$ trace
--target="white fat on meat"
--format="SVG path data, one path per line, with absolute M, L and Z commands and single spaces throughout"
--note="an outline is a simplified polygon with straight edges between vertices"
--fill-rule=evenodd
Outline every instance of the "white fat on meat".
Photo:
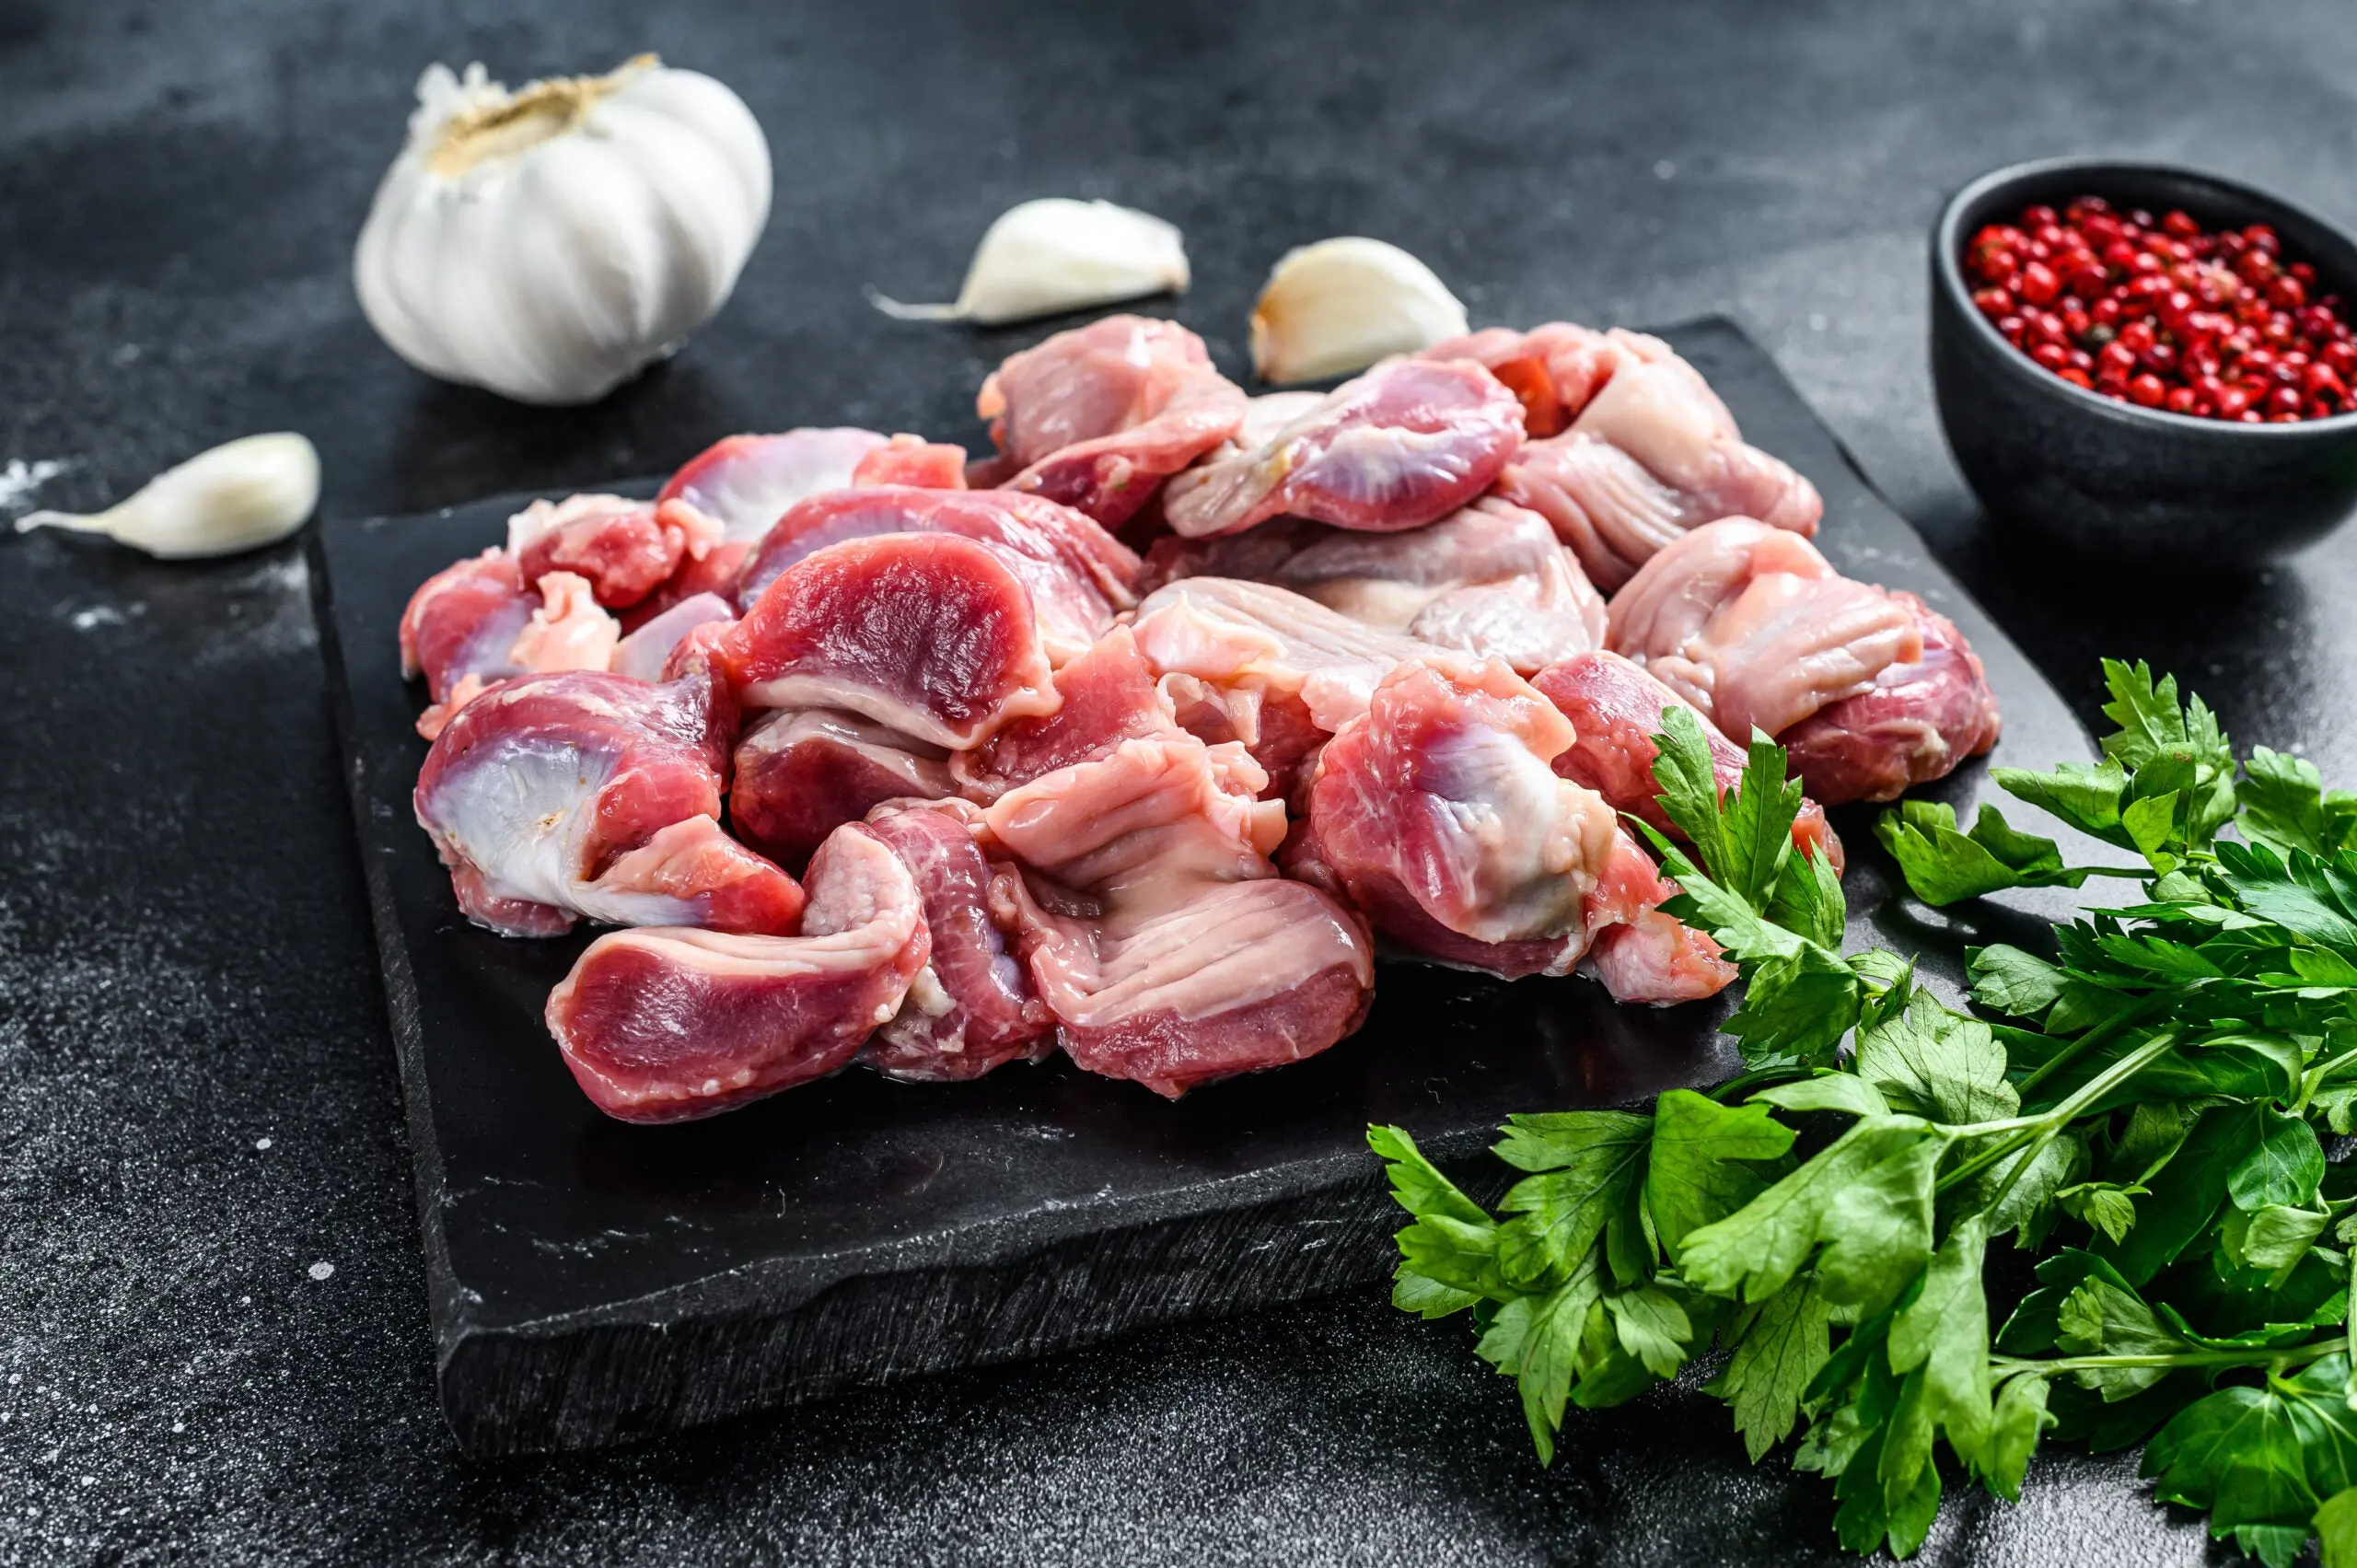
M 992 834 L 1009 853 L 1037 870 L 1109 902 L 1158 907 L 1185 900 L 1199 882 L 1237 880 L 1275 875 L 1267 857 L 1284 838 L 1287 824 L 1282 805 L 1229 790 L 1229 772 L 1202 742 L 1185 738 L 1123 741 L 1102 759 L 1061 769 L 1002 796 L 985 813 Z
M 677 470 L 657 499 L 683 501 L 721 526 L 726 542 L 759 540 L 789 506 L 815 494 L 850 486 L 857 466 L 870 453 L 889 444 L 887 436 L 863 428 L 800 428 L 775 435 L 741 435 L 726 437 Z
M 1142 603 L 1133 628 L 1141 652 L 1159 675 L 1184 674 L 1213 685 L 1255 684 L 1266 690 L 1301 696 L 1318 726 L 1330 734 L 1364 710 L 1377 683 L 1400 663 L 1446 651 L 1404 634 L 1373 628 L 1286 588 L 1225 578 L 1190 576 L 1160 587 Z
M 1434 869 L 1463 891 L 1443 922 L 1464 935 L 1492 943 L 1554 935 L 1578 929 L 1596 872 L 1612 848 L 1617 829 L 1614 812 L 1596 794 L 1562 778 L 1519 736 L 1476 724 L 1444 734 L 1423 754 L 1416 780 L 1433 820 L 1427 849 L 1434 857 Z
M 1371 955 L 1357 921 L 1324 892 L 1278 877 L 1268 857 L 1286 831 L 1283 807 L 1232 792 L 1211 747 L 1184 737 L 1123 740 L 1100 757 L 1058 770 L 1003 795 L 983 815 L 993 840 L 1042 880 L 1017 886 L 1026 957 L 1039 994 L 1057 1017 L 1064 1048 L 1085 1070 L 1136 1080 L 1169 1097 L 1211 1079 L 1281 1064 L 1323 1050 L 1357 1026 L 1373 982 Z
M 1729 516 L 1750 516 L 1805 536 L 1815 533 L 1823 504 L 1811 483 L 1785 464 L 1743 441 L 1733 416 L 1698 372 L 1660 340 L 1616 330 L 1596 342 L 1607 352 L 1574 379 L 1598 370 L 1607 377 L 1580 405 L 1569 430 L 1527 443 L 1501 477 L 1497 494 L 1540 512 L 1578 555 L 1591 580 L 1608 592 L 1616 590 L 1650 557 L 1689 528 Z
M 619 641 L 611 656 L 610 667 L 613 672 L 652 681 L 659 679 L 676 646 L 691 632 L 700 625 L 732 621 L 735 618 L 734 607 L 716 594 L 701 592 L 652 617 Z

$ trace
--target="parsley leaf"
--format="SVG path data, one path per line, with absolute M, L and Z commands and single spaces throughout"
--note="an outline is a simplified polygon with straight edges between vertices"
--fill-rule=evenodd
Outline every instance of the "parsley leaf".
M 1387 1172 L 1396 1201 L 1412 1215 L 1438 1214 L 1470 1224 L 1487 1224 L 1490 1216 L 1428 1162 L 1405 1129 L 1394 1126 L 1375 1126 L 1368 1129 L 1368 1142 L 1373 1150 L 1387 1160 Z
M 2048 1410 L 2049 1383 L 2042 1376 L 2023 1373 L 2007 1380 L 1995 1396 L 1990 1435 L 1972 1463 L 1993 1492 L 2010 1502 L 2017 1502 L 2027 1464 L 2045 1430 L 2056 1423 Z
M 1724 862 L 1713 864 L 1732 891 L 1758 909 L 1767 909 L 1793 853 L 1792 829 L 1805 795 L 1799 779 L 1787 779 L 1784 753 L 1768 737 L 1755 729 L 1741 779 L 1720 802 Z M 1673 712 L 1692 720 L 1682 708 Z
M 1602 1292 L 1595 1258 L 1592 1253 L 1547 1295 L 1519 1295 L 1501 1309 L 1479 1342 L 1476 1352 L 1504 1374 L 1515 1376 L 1527 1423 L 1543 1465 L 1552 1461 L 1555 1432 L 1560 1429 L 1572 1386 L 1583 1365 L 1582 1346 L 1591 1311 Z
M 2006 767 L 1991 768 L 1990 777 L 2010 794 L 2094 837 L 2122 848 L 2136 848 L 2122 824 L 2122 809 L 2127 798 L 2128 774 L 2119 761 L 2107 758 L 2102 764 L 2065 763 L 2043 772 Z
M 1706 1292 L 1755 1303 L 1783 1288 L 1822 1243 L 1816 1268 L 1817 1284 L 1829 1304 L 1875 1311 L 1896 1297 L 1932 1257 L 1933 1176 L 1948 1134 L 1915 1117 L 1864 1118 L 1834 1144 L 1736 1213 L 1685 1237 L 1681 1277 Z
M 1621 1209 L 1629 1189 L 1639 1178 L 1654 1125 L 1650 1118 L 1617 1112 L 1600 1111 L 1512 1117 L 1495 1153 L 1509 1165 L 1538 1172 L 1512 1187 L 1499 1204 L 1503 1212 L 1519 1216 L 1499 1229 L 1498 1261 L 1508 1281 L 1519 1286 L 1565 1275 L 1584 1260 Z
M 2295 849 L 2284 857 L 2263 844 L 2241 845 L 2221 842 L 2216 851 L 2226 884 L 2248 912 L 2284 928 L 2297 938 L 2331 949 L 2345 958 L 2357 958 L 2357 863 L 2347 852 L 2329 863 Z
M 2018 1094 L 2006 1080 L 2006 1058 L 1987 1024 L 1943 1006 L 1926 992 L 1915 990 L 1902 1015 L 1860 1029 L 1853 1069 L 1858 1076 L 1874 1085 L 1894 1110 L 1953 1125 L 2011 1117 L 2019 1108 Z
M 1604 1299 L 1622 1349 L 1655 1376 L 1664 1379 L 1675 1376 L 1687 1357 L 1686 1346 L 1693 1332 L 1689 1318 L 1675 1298 L 1658 1285 L 1647 1284 L 1632 1290 L 1615 1293 Z
M 2233 1536 L 2246 1552 L 2256 1552 L 2273 1568 L 2289 1568 L 2325 1502 L 2357 1483 L 2357 1414 L 2346 1401 L 2351 1365 L 2345 1353 L 2320 1357 L 2292 1377 L 2271 1376 L 2264 1387 L 2234 1386 L 2217 1390 L 2180 1411 L 2152 1439 L 2145 1451 L 2142 1473 L 2154 1479 L 2157 1497 L 2210 1511 L 2212 1537 Z
M 2322 1148 L 2312 1128 L 2304 1119 L 2268 1106 L 2258 1109 L 2259 1128 L 2257 1143 L 2226 1174 L 2226 1187 L 2233 1203 L 2245 1212 L 2254 1212 L 2271 1205 L 2302 1205 L 2315 1198 L 2326 1164 Z
M 2061 996 L 2066 972 L 2047 960 L 2012 946 L 1995 945 L 1969 950 L 1968 970 L 1974 1000 L 1983 1005 L 2017 1017 L 2035 1019 L 2044 1015 Z
M 1732 1404 L 1736 1423 L 1753 1463 L 1790 1434 L 1798 1418 L 1803 1392 L 1829 1357 L 1829 1307 L 1811 1282 L 1804 1282 L 1747 1310 L 1732 1355 L 1709 1390 Z
M 1979 1461 L 1993 1419 L 1989 1360 L 1990 1331 L 1981 1276 L 1986 1234 L 1981 1217 L 1973 1214 L 1959 1222 L 1934 1255 L 1916 1298 L 1894 1316 L 1887 1350 L 1892 1371 L 1906 1374 L 1922 1367 L 1926 1413 L 1943 1427 L 1954 1450 L 1969 1461 Z
M 1689 1090 L 1665 1091 L 1657 1103 L 1643 1191 L 1653 1224 L 1663 1249 L 1673 1263 L 1679 1259 L 1682 1241 L 1691 1231 L 1743 1208 L 1769 1184 L 1759 1167 L 1773 1161 L 1772 1174 L 1781 1174 L 1794 1136 L 1761 1106 L 1726 1107 Z
M 2357 1486 L 2336 1493 L 2319 1507 L 2312 1524 L 2319 1538 L 2321 1568 L 2357 1568 Z
M 2148 666 L 2106 659 L 2102 668 L 2113 699 L 2103 711 L 2122 728 L 2102 741 L 2106 756 L 2140 775 L 2157 765 L 2182 769 L 2166 779 L 2166 788 L 2184 798 L 2184 837 L 2205 841 L 2235 816 L 2235 761 L 2231 749 L 2212 712 L 2196 696 L 2180 703 L 2174 677 L 2154 679 Z M 2151 796 L 2163 793 L 2156 787 L 2137 792 Z
M 2357 832 L 2357 795 L 2343 791 L 2325 792 L 2317 769 L 2305 759 L 2256 747 L 2246 763 L 2246 776 L 2236 790 L 2241 809 L 2237 823 L 2246 838 L 2285 854 L 2295 849 L 2321 857 L 2329 857 L 2350 845 L 2353 832 Z
M 1958 830 L 1954 808 L 1945 803 L 1908 800 L 1877 819 L 1875 833 L 1898 864 L 1911 892 L 1936 907 L 2008 889 L 2083 885 L 2088 873 L 2084 868 L 2066 868 L 2055 841 L 2015 832 L 1994 807 L 1982 807 L 1968 835 Z
M 1659 790 L 1658 801 L 1666 814 L 1699 855 L 1701 865 L 1716 873 L 1729 864 L 1714 763 L 1698 715 L 1680 703 L 1664 711 L 1661 732 L 1652 737 L 1658 751 L 1652 769 Z
M 2221 1106 L 2205 1111 L 2176 1153 L 2147 1180 L 2148 1194 L 2136 1202 L 2136 1225 L 2121 1242 L 2098 1242 L 2096 1253 L 2116 1266 L 2131 1286 L 2147 1282 L 2207 1229 L 2217 1212 L 2227 1201 L 2227 1178 L 2258 1147 L 2262 1131 L 2257 1106 Z

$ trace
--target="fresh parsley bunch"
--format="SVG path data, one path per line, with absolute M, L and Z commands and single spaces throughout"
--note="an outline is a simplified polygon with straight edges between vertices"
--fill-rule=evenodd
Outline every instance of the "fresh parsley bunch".
M 1510 1117 L 1494 1155 L 1522 1174 L 1492 1214 L 1424 1158 L 1399 1127 L 1369 1130 L 1411 1225 L 1399 1233 L 1395 1304 L 1430 1318 L 1469 1313 L 1481 1357 L 1513 1378 L 1542 1461 L 1570 1408 L 1619 1404 L 1706 1356 L 1724 1355 L 1707 1390 L 1727 1402 L 1754 1462 L 1800 1430 L 1794 1463 L 1831 1481 L 1843 1544 L 1907 1557 L 1923 1543 L 1945 1486 L 1970 1478 L 2010 1501 L 2045 1435 L 2110 1448 L 2140 1444 L 2158 1497 L 2207 1510 L 2212 1531 L 2281 1568 L 2316 1533 L 2328 1568 L 2357 1564 L 2357 1400 L 2349 1312 L 2357 1173 L 2328 1161 L 2319 1131 L 2348 1134 L 2357 1118 L 2357 795 L 2325 791 L 2312 765 L 2260 749 L 2240 769 L 2212 714 L 2143 667 L 2106 662 L 2115 723 L 2101 764 L 1993 772 L 2007 792 L 2136 858 L 2127 866 L 2081 866 L 1987 807 L 1966 832 L 1948 807 L 1909 801 L 1876 827 L 1916 895 L 1935 905 L 1998 890 L 2121 877 L 2142 883 L 2143 899 L 2059 928 L 2052 955 L 1992 946 L 1968 955 L 1974 1014 L 1942 1005 L 1898 954 L 1840 952 L 1846 910 L 1831 869 L 1791 840 L 1801 793 L 1773 743 L 1755 736 L 1741 783 L 1721 798 L 1699 725 L 1682 709 L 1666 714 L 1655 773 L 1682 844 L 1648 830 L 1680 892 L 1670 912 L 1711 933 L 1741 969 L 1747 990 L 1729 1022 L 1749 1070 L 1713 1092 L 1669 1091 L 1648 1112 L 1578 1111 Z M 1988 1248 L 2005 1236 L 2036 1256 L 2036 1286 L 1997 1318 L 1983 1274 Z

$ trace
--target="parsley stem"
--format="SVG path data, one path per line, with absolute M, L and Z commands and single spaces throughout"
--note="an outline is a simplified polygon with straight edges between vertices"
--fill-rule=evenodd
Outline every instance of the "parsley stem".
M 2091 1029 L 2026 1075 L 2015 1087 L 2024 1096 L 2056 1072 L 2079 1059 L 2096 1045 L 2106 1043 L 2125 1029 L 2142 1021 L 2159 1006 L 2179 999 L 2174 988 L 2154 993 L 2119 1017 Z
M 1734 1098 L 1753 1088 L 1808 1075 L 1814 1070 L 1805 1064 L 1797 1063 L 1750 1070 L 1738 1074 L 1706 1091 L 1709 1097 L 1722 1104 L 1734 1103 Z
M 2348 1348 L 2347 1337 L 2339 1334 L 2330 1338 L 2288 1348 L 2223 1349 L 2160 1354 L 2127 1355 L 2096 1355 L 2046 1359 L 1991 1356 L 1991 1374 L 2002 1377 L 2027 1372 L 2048 1376 L 2084 1370 L 2247 1365 L 2264 1365 L 2276 1369 L 2303 1365 Z
M 2177 1037 L 2174 1029 L 2162 1032 L 2099 1074 L 2049 1110 L 2018 1120 L 2022 1129 L 1940 1178 L 1933 1191 L 1945 1192 L 2026 1146 L 2049 1140 L 2086 1107 L 2097 1101 L 2174 1046 Z M 2020 1161 L 2000 1192 L 1985 1206 L 1992 1209 L 2032 1161 Z M 1991 1130 L 2005 1123 L 1985 1123 L 1968 1131 Z

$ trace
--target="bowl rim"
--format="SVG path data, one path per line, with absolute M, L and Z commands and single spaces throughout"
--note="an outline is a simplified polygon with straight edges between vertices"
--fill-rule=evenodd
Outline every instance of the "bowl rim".
M 2130 157 L 2067 156 L 2019 162 L 1981 174 L 1951 194 L 1942 206 L 1933 227 L 1933 274 L 1982 342 L 1999 351 L 1999 357 L 2038 387 L 2076 401 L 2087 412 L 2153 431 L 2200 435 L 2215 439 L 2289 441 L 2357 429 L 2357 407 L 2326 418 L 2287 423 L 2227 422 L 2116 401 L 2066 380 L 2039 365 L 2006 339 L 1971 301 L 1971 290 L 1961 271 L 1961 218 L 1966 208 L 2007 185 L 2076 170 L 2157 174 L 2209 185 L 2259 210 L 2287 213 L 2335 237 L 2357 252 L 2357 235 L 2303 204 L 2247 182 L 2183 164 Z

